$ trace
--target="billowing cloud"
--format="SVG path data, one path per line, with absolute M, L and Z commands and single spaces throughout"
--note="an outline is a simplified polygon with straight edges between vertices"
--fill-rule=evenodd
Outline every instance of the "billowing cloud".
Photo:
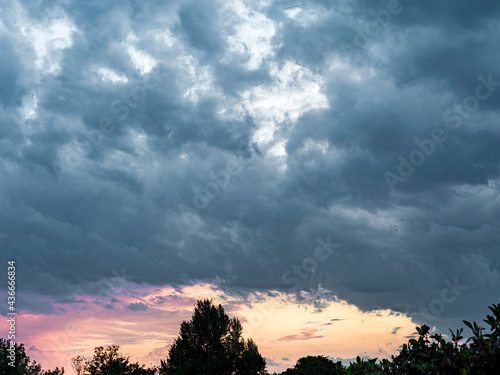
M 308 0 L 297 3 L 282 1 L 181 1 L 140 3 L 136 1 L 88 3 L 63 0 L 50 4 L 14 1 L 0 16 L 0 177 L 0 241 L 1 260 L 16 259 L 19 284 L 18 308 L 27 314 L 65 315 L 69 301 L 94 301 L 115 314 L 119 310 L 111 298 L 123 288 L 116 280 L 162 288 L 178 288 L 209 283 L 224 294 L 249 299 L 271 293 L 277 304 L 288 294 L 320 313 L 333 301 L 344 301 L 366 312 L 390 310 L 394 319 L 401 314 L 444 330 L 460 326 L 462 319 L 481 320 L 491 303 L 498 302 L 500 223 L 500 164 L 498 114 L 500 99 L 500 73 L 497 67 L 500 5 L 491 0 L 477 4 L 465 1 L 334 1 Z M 165 296 L 152 301 L 118 299 L 120 303 L 141 304 L 150 312 Z M 340 247 L 315 250 L 329 239 Z M 276 338 L 301 334 L 295 329 Z M 317 299 L 318 289 L 327 291 Z M 0 285 L 5 295 L 6 279 Z

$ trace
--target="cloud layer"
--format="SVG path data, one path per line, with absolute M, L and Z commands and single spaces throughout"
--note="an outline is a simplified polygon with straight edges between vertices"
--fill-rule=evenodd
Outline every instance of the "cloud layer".
M 493 1 L 389 1 L 220 1 L 123 2 L 62 0 L 51 4 L 32 1 L 15 2 L 0 15 L 0 174 L 0 232 L 8 235 L 0 245 L 2 259 L 17 259 L 19 285 L 18 308 L 30 313 L 61 314 L 55 304 L 76 294 L 96 296 L 101 282 L 121 275 L 123 268 L 136 284 L 175 287 L 209 281 L 229 294 L 275 291 L 295 293 L 320 286 L 365 311 L 389 309 L 444 328 L 459 325 L 462 319 L 480 319 L 499 296 L 500 163 L 498 110 L 500 102 L 499 39 L 500 4 Z M 327 240 L 340 244 L 324 261 L 313 258 L 319 239 Z M 282 274 L 302 266 L 294 282 L 285 281 Z M 141 313 L 148 306 L 134 302 L 127 309 Z M 315 335 L 306 330 L 296 336 Z M 458 295 L 449 285 L 459 285 Z

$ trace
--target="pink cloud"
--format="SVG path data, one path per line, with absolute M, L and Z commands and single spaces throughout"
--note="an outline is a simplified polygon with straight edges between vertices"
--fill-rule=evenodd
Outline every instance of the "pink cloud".
M 321 331 L 321 329 L 309 328 L 310 329 L 306 328 L 301 330 L 298 334 L 293 335 L 289 335 L 279 338 L 280 339 L 270 341 L 270 343 L 284 342 L 299 341 L 304 341 L 308 340 L 321 339 L 326 337 L 317 333 Z

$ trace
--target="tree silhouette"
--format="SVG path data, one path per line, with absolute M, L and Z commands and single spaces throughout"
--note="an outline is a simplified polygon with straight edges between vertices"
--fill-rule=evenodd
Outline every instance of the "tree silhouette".
M 76 374 L 77 375 L 84 375 L 84 373 L 86 366 L 86 362 L 85 357 L 81 356 L 78 356 L 71 359 L 71 361 L 72 367 Z
M 0 374 L 5 375 L 64 375 L 64 368 L 60 369 L 56 367 L 56 370 L 42 370 L 41 365 L 34 360 L 31 360 L 25 351 L 24 344 L 19 344 L 15 343 L 11 348 L 10 343 L 10 341 L 2 338 L 0 338 Z M 12 347 L 14 360 L 12 361 L 11 350 Z M 13 362 L 14 366 L 9 365 Z
M 230 319 L 221 305 L 215 306 L 210 299 L 198 300 L 191 320 L 182 322 L 179 335 L 171 347 L 166 361 L 161 360 L 160 374 L 165 375 L 252 375 L 265 374 L 265 361 L 258 351 L 257 345 L 250 339 L 246 341 L 242 338 L 242 326 L 237 318 Z
M 294 367 L 285 371 L 280 375 L 317 375 L 321 374 L 336 375 L 427 375 L 431 374 L 446 375 L 500 375 L 500 304 L 494 304 L 488 308 L 493 312 L 483 320 L 489 327 L 489 333 L 482 333 L 486 329 L 473 322 L 464 321 L 465 325 L 472 330 L 473 336 L 463 342 L 463 328 L 454 332 L 450 330 L 451 336 L 451 341 L 447 341 L 441 334 L 430 334 L 430 327 L 425 324 L 416 328 L 419 337 L 410 339 L 407 344 L 403 344 L 397 355 L 390 358 L 379 361 L 375 358 L 366 360 L 359 357 L 345 368 L 340 362 L 334 363 L 325 357 L 319 356 L 315 357 L 311 356 L 300 358 Z
M 320 355 L 321 356 L 309 356 L 300 358 L 292 369 L 289 369 L 282 373 L 282 375 L 332 375 L 341 374 L 341 372 L 336 371 L 342 366 L 337 365 L 328 358 Z
M 246 341 L 242 338 L 242 327 L 238 319 L 229 319 L 221 305 L 216 306 L 209 300 L 198 301 L 191 320 L 182 322 L 179 336 L 171 347 L 166 361 L 161 360 L 161 367 L 147 368 L 137 363 L 130 363 L 129 358 L 120 354 L 118 346 L 96 347 L 92 359 L 88 360 L 81 356 L 73 358 L 72 365 L 77 375 L 265 375 L 265 360 L 260 354 L 256 344 L 250 339 Z M 416 327 L 418 337 L 410 339 L 407 344 L 403 344 L 397 355 L 382 359 L 362 359 L 358 356 L 355 361 L 346 366 L 339 362 L 334 363 L 325 356 L 308 356 L 299 359 L 294 367 L 284 371 L 280 375 L 428 375 L 432 374 L 447 375 L 500 375 L 500 304 L 494 304 L 488 308 L 492 311 L 483 321 L 489 326 L 489 331 L 474 322 L 462 321 L 472 332 L 473 336 L 464 341 L 463 330 L 451 331 L 451 341 L 447 341 L 443 335 L 435 333 L 430 335 L 431 329 L 426 325 Z M 0 375 L 63 375 L 65 369 L 45 370 L 27 355 L 23 343 L 10 345 L 10 341 L 0 338 Z
M 81 357 L 75 357 L 72 362 L 80 365 L 79 369 L 86 375 L 154 375 L 157 369 L 147 369 L 137 363 L 133 363 L 129 362 L 129 358 L 122 355 L 119 351 L 119 346 L 114 345 L 107 347 L 96 347 L 94 353 L 93 358 L 85 363 L 85 365 L 82 364 Z

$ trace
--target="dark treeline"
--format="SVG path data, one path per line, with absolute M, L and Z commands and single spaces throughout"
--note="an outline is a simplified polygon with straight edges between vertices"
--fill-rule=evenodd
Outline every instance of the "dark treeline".
M 228 318 L 221 305 L 216 306 L 209 300 L 198 301 L 191 320 L 182 322 L 179 335 L 170 348 L 167 358 L 161 361 L 160 366 L 149 368 L 131 361 L 120 353 L 119 346 L 96 347 L 92 358 L 76 357 L 72 359 L 73 370 L 78 375 L 267 375 L 265 360 L 252 339 L 244 340 L 242 336 L 242 326 L 237 318 Z M 463 322 L 472 332 L 472 336 L 466 340 L 462 335 L 464 330 L 451 331 L 451 340 L 447 341 L 441 334 L 430 334 L 428 325 L 417 327 L 418 338 L 410 339 L 407 344 L 403 344 L 398 354 L 388 359 L 365 359 L 358 358 L 347 366 L 323 356 L 308 356 L 299 359 L 294 367 L 276 375 L 353 375 L 357 374 L 374 375 L 411 375 L 415 374 L 456 375 L 500 375 L 500 304 L 489 307 L 493 315 L 488 315 L 484 321 L 488 326 L 489 331 L 475 323 Z M 16 344 L 11 347 L 8 340 L 0 338 L 0 375 L 64 375 L 65 369 L 43 370 L 40 365 L 28 357 L 23 344 Z

